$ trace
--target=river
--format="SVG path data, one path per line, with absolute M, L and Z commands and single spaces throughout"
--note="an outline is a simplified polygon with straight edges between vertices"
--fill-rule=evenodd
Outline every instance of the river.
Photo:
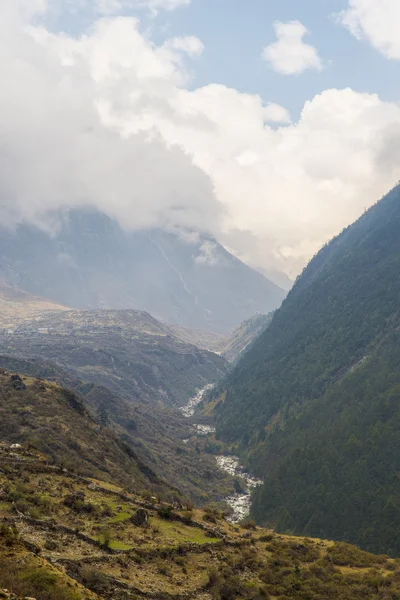
M 243 485 L 243 492 L 234 494 L 225 498 L 225 502 L 231 507 L 233 512 L 228 518 L 231 523 L 237 523 L 249 516 L 251 507 L 251 491 L 263 484 L 262 480 L 257 479 L 245 471 L 244 467 L 240 463 L 239 458 L 235 456 L 225 455 L 215 456 L 218 467 L 232 476 L 241 478 Z M 196 408 L 203 399 L 205 394 L 213 388 L 213 384 L 208 384 L 193 397 L 188 402 L 185 406 L 180 409 L 184 416 L 188 418 L 194 416 Z M 197 435 L 207 436 L 215 433 L 215 427 L 207 425 L 195 424 Z M 186 443 L 190 440 L 183 440 Z
M 196 407 L 200 404 L 204 397 L 207 392 L 214 388 L 214 384 L 209 384 L 203 388 L 204 389 L 199 390 L 195 396 L 190 399 L 186 405 L 180 408 L 181 411 L 185 417 L 189 418 L 193 416 L 195 412 Z

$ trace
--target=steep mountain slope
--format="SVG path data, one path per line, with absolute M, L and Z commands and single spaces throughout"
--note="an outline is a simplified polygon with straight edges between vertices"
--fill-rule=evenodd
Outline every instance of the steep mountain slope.
M 400 483 L 398 477 L 398 435 L 400 420 L 397 391 L 400 380 L 400 357 L 398 353 L 400 284 L 400 188 L 396 188 L 354 224 L 321 250 L 298 280 L 269 327 L 240 362 L 218 393 L 225 391 L 218 406 L 218 432 L 223 439 L 237 443 L 253 469 L 266 480 L 256 497 L 254 512 L 260 521 L 277 524 L 282 528 L 356 541 L 367 547 L 388 552 L 400 552 L 395 524 L 400 518 Z
M 99 386 L 78 380 L 56 365 L 49 362 L 0 356 L 0 367 L 14 373 L 23 373 L 33 380 L 47 380 L 52 385 L 51 390 L 63 389 L 63 393 L 68 395 L 68 390 L 73 390 L 90 421 L 94 421 L 96 431 L 100 431 L 99 442 L 108 435 L 134 456 L 152 486 L 170 496 L 178 493 L 199 505 L 212 501 L 218 501 L 234 492 L 234 479 L 218 469 L 213 456 L 199 452 L 198 444 L 192 448 L 183 442 L 195 435 L 189 420 L 183 417 L 180 411 L 173 410 L 161 403 L 148 405 L 132 403 L 104 386 Z M 51 439 L 51 448 L 61 448 L 53 455 L 46 456 L 57 463 L 72 461 L 84 467 L 86 456 L 80 457 L 81 448 L 90 448 L 91 442 L 89 435 L 85 438 L 85 425 L 77 416 L 77 443 L 79 436 L 85 441 L 76 444 L 71 441 L 71 446 L 76 452 L 66 457 L 60 449 L 69 447 L 62 436 L 58 440 L 56 433 L 58 427 L 63 432 L 67 431 L 65 423 L 75 423 L 57 403 L 58 395 L 49 395 L 47 412 L 53 413 L 54 435 L 41 427 L 41 405 L 37 410 L 32 393 L 24 394 L 18 393 L 15 398 L 20 404 L 17 411 L 13 405 L 4 423 L 4 429 L 0 427 L 1 439 L 16 442 L 27 441 L 23 435 L 25 419 L 29 417 L 32 431 Z M 121 482 L 115 474 L 114 481 Z M 47 452 L 47 441 L 43 451 Z M 37 393 L 37 386 L 32 390 Z
M 80 475 L 91 477 L 98 477 L 118 482 L 123 485 L 145 489 L 154 485 L 167 488 L 167 483 L 163 484 L 138 458 L 131 447 L 124 443 L 109 429 L 101 428 L 88 412 L 79 396 L 70 390 L 62 388 L 53 383 L 43 380 L 15 375 L 3 369 L 0 373 L 0 440 L 10 443 L 22 444 L 41 452 L 51 464 L 67 468 Z
M 220 512 L 209 507 L 203 510 L 169 505 L 154 497 L 144 497 L 115 485 L 78 477 L 67 470 L 55 470 L 26 448 L 16 450 L 0 443 L 0 597 L 11 600 L 33 598 L 40 600 L 212 600 L 258 600 L 272 598 L 283 600 L 303 600 L 327 598 L 334 600 L 386 600 L 398 598 L 400 594 L 400 562 L 384 556 L 374 556 L 351 546 L 324 541 L 282 536 L 257 528 L 251 523 L 243 527 L 227 523 Z M 2 592 L 3 586 L 13 592 Z
M 54 311 L 67 311 L 68 308 L 36 296 L 33 296 L 25 292 L 4 283 L 0 281 L 0 327 L 6 327 L 11 328 L 18 324 L 22 323 L 26 320 L 31 320 L 37 318 L 46 313 Z
M 223 358 L 189 344 L 174 336 L 167 327 L 146 313 L 132 310 L 118 311 L 99 310 L 95 311 L 71 311 L 43 316 L 40 321 L 26 322 L 11 334 L 0 330 L 0 340 L 3 354 L 27 357 L 36 357 L 58 363 L 74 377 L 105 386 L 133 401 L 154 402 L 161 401 L 170 405 L 182 406 L 195 393 L 196 389 L 217 381 L 226 373 L 228 364 Z
M 0 275 L 4 280 L 29 292 L 75 308 L 130 308 L 147 311 L 159 318 L 187 327 L 204 328 L 221 332 L 229 332 L 239 323 L 257 312 L 274 310 L 286 296 L 283 290 L 234 257 L 212 238 L 200 234 L 174 235 L 157 230 L 129 233 L 121 229 L 118 224 L 100 213 L 88 213 L 75 211 L 65 215 L 57 235 L 51 236 L 32 227 L 22 225 L 16 232 L 0 231 Z

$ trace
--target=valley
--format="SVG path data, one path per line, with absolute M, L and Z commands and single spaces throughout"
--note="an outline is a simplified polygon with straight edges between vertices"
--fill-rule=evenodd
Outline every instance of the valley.
M 244 468 L 240 465 L 238 457 L 228 455 L 218 454 L 215 459 L 219 469 L 227 473 L 235 479 L 235 493 L 228 496 L 222 500 L 230 507 L 231 512 L 227 518 L 230 523 L 238 523 L 244 520 L 250 515 L 251 505 L 251 493 L 257 486 L 262 485 L 262 481 L 257 479 L 245 472 Z M 207 393 L 211 392 L 214 386 L 213 384 L 208 384 L 193 397 L 189 401 L 181 410 L 183 414 L 187 419 L 191 418 L 191 424 L 195 435 L 206 436 L 208 439 L 215 434 L 215 427 L 210 424 L 196 423 L 196 407 L 203 402 Z M 187 444 L 192 441 L 189 437 L 185 442 Z M 212 442 L 215 443 L 215 436 Z
M 120 600 L 143 598 L 158 600 L 249 600 L 267 598 L 286 600 L 376 598 L 387 600 L 400 597 L 400 569 L 397 533 L 400 491 L 398 484 L 399 377 L 398 266 L 399 189 L 395 189 L 356 223 L 331 242 L 311 262 L 276 312 L 252 315 L 230 333 L 189 328 L 155 318 L 146 311 L 129 309 L 72 309 L 35 296 L 6 284 L 1 288 L 4 308 L 0 331 L 0 592 L 43 600 Z M 10 579 L 10 560 L 19 557 Z M 46 573 L 44 580 L 37 576 L 38 570 Z
M 399 0 L 270 1 L 194 0 L 0 0 L 0 600 L 400 600 L 400 179 Z

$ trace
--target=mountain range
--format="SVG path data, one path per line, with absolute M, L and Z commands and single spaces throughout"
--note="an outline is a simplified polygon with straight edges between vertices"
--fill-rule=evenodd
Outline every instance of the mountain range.
M 52 234 L 25 223 L 12 231 L 2 228 L 0 238 L 0 280 L 36 296 L 40 296 L 52 302 L 79 309 L 128 309 L 145 310 L 157 318 L 173 324 L 223 333 L 231 332 L 238 324 L 259 312 L 270 312 L 278 307 L 286 295 L 285 291 L 233 256 L 212 237 L 194 232 L 170 233 L 160 230 L 130 232 L 123 230 L 117 222 L 98 212 L 72 211 L 60 216 Z

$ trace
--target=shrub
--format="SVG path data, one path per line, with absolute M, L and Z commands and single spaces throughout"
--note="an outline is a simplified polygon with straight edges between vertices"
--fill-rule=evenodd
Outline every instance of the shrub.
M 247 530 L 256 530 L 256 524 L 254 520 L 250 520 L 242 525 L 243 528 Z
M 102 573 L 92 568 L 88 567 L 83 567 L 80 572 L 81 577 L 84 584 L 86 586 L 90 589 L 96 591 L 103 591 L 107 584 L 107 577 Z
M 0 558 L 0 588 L 7 588 L 19 597 L 31 597 L 40 600 L 81 600 L 81 595 L 77 592 L 68 588 L 66 583 L 60 579 L 57 573 L 44 567 L 37 567 L 24 563 L 23 565 L 19 564 L 13 559 Z
M 166 506 L 164 506 L 160 507 L 157 511 L 159 517 L 163 519 L 168 520 L 172 518 L 173 514 L 173 507 L 170 505 Z

